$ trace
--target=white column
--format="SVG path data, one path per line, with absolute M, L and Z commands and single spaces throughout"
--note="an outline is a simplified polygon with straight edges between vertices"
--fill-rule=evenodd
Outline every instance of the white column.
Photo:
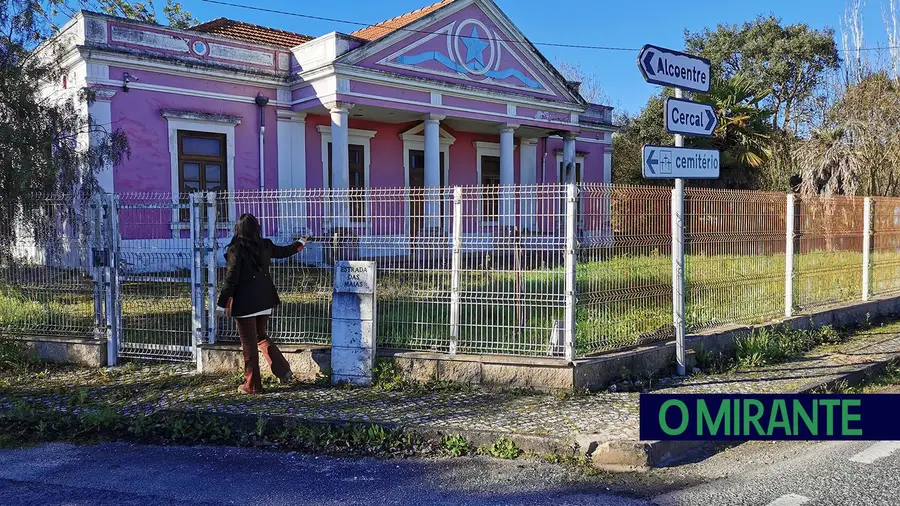
M 97 131 L 93 131 L 90 135 L 89 141 L 92 148 L 100 144 L 104 139 L 107 134 L 104 131 L 112 132 L 111 101 L 116 92 L 111 90 L 95 90 L 95 100 L 88 105 L 88 113 L 94 125 L 98 127 Z M 105 165 L 96 175 L 100 189 L 104 192 L 109 193 L 114 193 L 114 180 L 113 167 L 110 165 Z
M 576 135 L 573 133 L 568 133 L 564 135 L 563 152 L 563 165 L 564 169 L 563 176 L 563 183 L 576 183 L 575 159 L 576 155 L 575 143 Z
M 426 191 L 425 213 L 426 217 L 425 224 L 427 236 L 431 231 L 435 231 L 439 228 L 441 219 L 440 192 L 430 189 L 440 187 L 440 122 L 445 116 L 430 114 L 424 118 L 424 148 L 425 166 L 424 175 Z
M 278 189 L 284 192 L 279 200 L 279 235 L 290 235 L 294 236 L 306 233 L 306 218 L 305 199 L 295 192 L 291 194 L 284 190 L 299 190 L 306 189 L 306 161 L 305 144 L 306 114 L 287 111 L 277 111 L 278 174 Z
M 502 127 L 500 133 L 500 183 L 502 187 L 500 198 L 500 215 L 499 219 L 500 225 L 504 232 L 509 232 L 515 225 L 515 193 L 513 188 L 506 188 L 514 185 L 514 132 L 518 125 L 511 125 L 507 124 Z
M 339 102 L 329 104 L 332 127 L 332 187 L 333 191 L 332 208 L 334 227 L 349 227 L 350 219 L 349 195 L 347 191 L 349 184 L 349 132 L 348 121 L 349 111 L 354 105 Z
M 532 231 L 536 229 L 536 188 L 537 158 L 537 147 L 538 139 L 534 138 L 521 139 L 520 160 L 520 184 L 524 187 L 522 207 L 520 212 L 522 216 L 522 228 L 528 230 Z

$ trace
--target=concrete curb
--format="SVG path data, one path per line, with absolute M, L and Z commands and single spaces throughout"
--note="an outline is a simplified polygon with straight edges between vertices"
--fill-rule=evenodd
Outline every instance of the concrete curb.
M 672 466 L 684 463 L 693 458 L 709 456 L 716 448 L 717 443 L 710 441 L 637 441 L 631 440 L 599 441 L 593 440 L 588 436 L 581 436 L 578 441 L 580 447 L 585 450 L 593 466 L 599 469 L 618 472 L 625 471 L 645 471 L 651 468 Z M 840 385 L 857 386 L 869 378 L 883 372 L 890 363 L 900 359 L 900 351 L 879 361 L 866 363 L 831 378 L 815 380 L 792 392 L 786 392 L 792 394 L 804 394 L 821 389 L 832 389 Z

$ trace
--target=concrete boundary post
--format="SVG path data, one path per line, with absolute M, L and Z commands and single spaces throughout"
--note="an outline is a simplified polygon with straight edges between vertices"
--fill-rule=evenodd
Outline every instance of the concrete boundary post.
M 460 299 L 461 277 L 462 245 L 463 212 L 461 187 L 455 187 L 453 195 L 452 251 L 451 268 L 450 334 L 449 354 L 456 354 L 460 333 Z
M 376 350 L 376 267 L 373 261 L 336 261 L 334 269 L 334 288 L 332 310 L 331 383 L 347 382 L 362 386 L 370 386 L 372 382 L 372 374 Z
M 790 318 L 793 316 L 794 298 L 793 292 L 794 268 L 794 252 L 795 230 L 795 199 L 793 194 L 787 194 L 786 199 L 785 226 L 786 224 L 785 242 L 785 280 L 784 284 L 785 288 L 784 311 L 785 318 Z
M 576 251 L 577 245 L 576 236 L 577 185 L 573 184 L 566 185 L 565 258 L 565 312 L 564 335 L 564 356 L 566 361 L 572 363 L 575 358 L 576 290 Z
M 872 225 L 872 201 L 871 197 L 865 197 L 864 202 L 863 248 L 862 273 L 862 301 L 868 301 L 870 296 L 871 253 Z

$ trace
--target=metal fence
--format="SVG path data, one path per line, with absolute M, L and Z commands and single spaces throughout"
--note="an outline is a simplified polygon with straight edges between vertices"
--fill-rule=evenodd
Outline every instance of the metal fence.
M 378 347 L 448 353 L 544 356 L 571 359 L 672 337 L 672 190 L 660 187 L 583 184 L 419 189 L 298 190 L 182 195 L 121 194 L 96 197 L 76 219 L 52 210 L 70 204 L 60 199 L 46 201 L 59 241 L 18 229 L 18 247 L 0 266 L 0 332 L 39 335 L 93 335 L 110 338 L 112 356 L 189 361 L 198 357 L 197 346 L 210 341 L 237 342 L 233 321 L 215 317 L 216 286 L 224 274 L 224 253 L 237 218 L 245 212 L 259 216 L 265 236 L 282 245 L 304 235 L 315 238 L 298 256 L 274 262 L 271 271 L 283 303 L 273 318 L 269 335 L 279 343 L 329 345 L 333 267 L 336 260 L 374 260 L 378 269 Z M 827 305 L 900 291 L 900 199 L 849 197 L 810 197 L 732 190 L 688 189 L 685 194 L 685 306 L 688 331 L 697 331 L 733 323 L 756 323 Z

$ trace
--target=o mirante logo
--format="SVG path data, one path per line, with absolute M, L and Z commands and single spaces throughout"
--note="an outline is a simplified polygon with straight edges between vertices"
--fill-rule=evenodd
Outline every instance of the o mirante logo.
M 900 431 L 893 422 L 900 411 L 900 396 L 896 395 L 721 395 L 683 395 L 643 394 L 640 398 L 640 434 L 642 440 L 809 440 L 835 439 L 900 440 Z

